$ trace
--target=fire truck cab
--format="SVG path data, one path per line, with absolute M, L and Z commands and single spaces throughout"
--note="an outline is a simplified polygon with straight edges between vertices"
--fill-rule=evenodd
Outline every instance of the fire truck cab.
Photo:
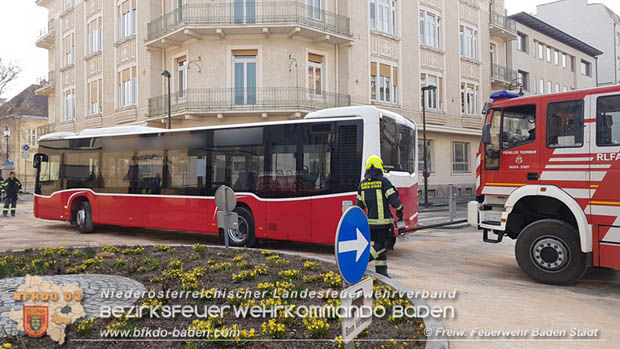
M 471 225 L 483 231 L 483 241 L 498 244 L 505 235 L 516 240 L 515 253 L 518 264 L 525 273 L 537 282 L 560 285 L 572 284 L 580 279 L 588 267 L 603 267 L 620 269 L 620 85 L 525 97 L 509 91 L 496 91 L 491 96 L 492 101 L 487 108 L 481 143 L 476 159 L 477 183 L 476 200 L 468 203 L 468 220 Z

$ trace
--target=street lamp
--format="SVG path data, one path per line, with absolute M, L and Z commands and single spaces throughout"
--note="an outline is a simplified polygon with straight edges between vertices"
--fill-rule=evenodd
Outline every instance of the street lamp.
M 426 91 L 430 91 L 438 89 L 433 85 L 429 85 L 422 88 L 422 101 L 423 123 L 423 162 L 424 166 L 423 170 L 424 184 L 424 204 L 427 209 L 429 207 L 428 196 L 428 180 L 429 174 L 428 170 L 427 147 L 426 122 L 426 102 L 425 95 Z
M 161 72 L 161 76 L 167 78 L 168 96 L 168 129 L 171 129 L 171 75 L 169 71 L 165 70 Z
M 4 136 L 6 139 L 6 162 L 9 162 L 9 139 L 11 131 L 10 130 L 8 126 L 5 126 L 4 132 Z

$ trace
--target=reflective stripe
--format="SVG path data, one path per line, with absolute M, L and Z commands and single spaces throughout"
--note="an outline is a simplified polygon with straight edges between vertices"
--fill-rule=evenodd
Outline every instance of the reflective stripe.
M 361 195 L 358 194 L 356 198 L 357 200 L 362 201 L 363 201 Z
M 383 220 L 384 218 L 383 198 L 381 189 L 377 189 L 376 192 L 377 205 L 378 215 L 378 220 Z
M 375 260 L 378 256 L 377 252 L 375 251 L 374 247 L 371 247 L 370 249 L 370 253 Z
M 387 266 L 387 262 L 383 260 L 378 260 L 375 262 L 375 266 Z
M 396 209 L 397 211 L 402 209 L 404 207 L 402 205 L 397 208 Z
M 384 248 L 380 250 L 375 252 L 378 253 L 376 254 L 380 255 L 385 252 L 386 252 L 386 249 Z
M 365 192 L 363 191 L 362 190 L 361 195 L 362 200 L 361 200 L 366 207 L 365 196 Z
M 15 208 L 11 208 L 11 211 L 15 211 L 17 209 Z
M 388 189 L 385 193 L 386 198 L 388 198 L 397 191 L 394 190 L 394 188 L 389 188 L 391 189 Z
M 381 225 L 392 224 L 394 220 L 390 219 L 368 219 L 369 223 L 369 225 Z

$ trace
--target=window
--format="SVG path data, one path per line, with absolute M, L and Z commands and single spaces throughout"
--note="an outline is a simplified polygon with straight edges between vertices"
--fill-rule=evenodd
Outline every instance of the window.
M 523 52 L 527 53 L 528 42 L 527 38 L 529 37 L 527 35 L 522 33 L 518 32 L 517 41 L 517 46 L 518 50 Z
M 536 137 L 536 105 L 525 105 L 514 107 L 506 108 L 503 110 L 502 135 L 501 139 L 502 149 L 508 149 L 526 144 L 535 141 Z
M 427 153 L 426 151 L 427 159 L 427 169 L 429 173 L 434 171 L 433 160 L 433 155 L 434 153 L 433 148 L 434 140 L 427 140 Z M 421 138 L 418 142 L 418 171 L 424 171 L 424 142 Z
M 426 104 L 426 108 L 437 111 L 441 111 L 443 107 L 443 81 L 442 77 L 430 74 L 422 73 L 420 81 L 422 87 L 428 86 L 432 85 L 437 87 L 437 89 L 425 91 L 424 93 L 425 94 L 424 99 Z
M 119 107 L 122 108 L 137 105 L 137 85 L 136 66 L 129 68 L 125 69 L 118 73 L 118 84 L 119 94 L 118 99 L 119 103 Z
M 32 147 L 37 145 L 37 134 L 36 129 L 28 129 L 28 145 Z
M 316 20 L 321 20 L 321 0 L 307 0 L 308 12 L 308 17 L 309 17 Z
M 436 14 L 424 11 L 420 11 L 420 44 L 437 49 L 441 49 L 441 18 Z
M 544 79 L 539 79 L 538 90 L 537 92 L 540 94 L 544 94 Z
M 137 22 L 136 11 L 136 6 L 137 0 L 127 0 L 118 5 L 118 40 L 123 40 L 128 38 L 136 34 L 136 26 Z
M 472 59 L 477 59 L 477 31 L 465 26 L 460 26 L 460 51 L 461 57 Z
M 322 79 L 324 57 L 322 56 L 310 53 L 308 57 L 308 88 L 310 92 L 317 95 L 321 95 L 323 92 L 323 77 Z
M 565 85 L 564 85 L 562 90 L 563 92 L 567 92 L 568 90 L 567 86 Z
M 88 39 L 87 48 L 88 54 L 93 54 L 102 51 L 102 18 L 100 17 L 91 21 L 87 24 L 88 36 L 87 41 Z
M 519 80 L 522 85 L 522 86 L 525 91 L 529 91 L 530 90 L 529 81 L 529 73 L 521 70 L 518 71 L 518 76 Z
M 542 43 L 538 43 L 538 56 L 539 56 L 538 58 L 542 60 L 544 59 L 544 48 Z
M 188 87 L 188 65 L 187 60 L 185 56 L 176 59 L 177 75 L 177 92 L 179 98 L 184 98 L 186 94 L 186 91 Z
M 63 101 L 63 121 L 71 121 L 75 119 L 75 92 L 72 88 L 71 90 L 65 91 Z
M 75 4 L 75 0 L 65 0 L 64 3 L 64 11 L 68 11 L 74 8 Z
M 390 117 L 385 116 L 380 119 L 380 139 L 381 155 L 385 168 L 392 171 L 399 171 L 415 173 L 415 134 L 414 130 L 398 123 Z
M 616 146 L 620 145 L 620 95 L 600 97 L 597 99 L 596 142 L 597 146 Z
M 396 35 L 396 0 L 371 0 L 370 15 L 371 28 L 375 29 L 382 32 L 393 35 Z
M 463 142 L 453 142 L 452 162 L 452 166 L 453 172 L 470 172 L 469 159 L 469 152 L 470 144 Z
M 88 83 L 88 115 L 94 115 L 98 114 L 102 112 L 102 79 L 98 79 Z
M 567 67 L 567 55 L 564 53 L 562 53 L 562 67 L 565 68 Z
M 461 113 L 468 115 L 476 115 L 478 112 L 478 85 L 476 84 L 461 82 Z
M 557 93 L 560 92 L 560 84 L 556 83 L 555 86 L 555 90 L 553 91 Z
M 398 103 L 398 68 L 390 65 L 373 62 L 371 62 L 371 99 L 387 103 Z
M 576 62 L 575 57 L 571 56 L 571 72 L 575 72 L 576 66 Z
M 553 91 L 552 92 L 552 87 L 553 85 L 551 81 L 547 81 L 547 88 L 546 93 L 552 93 Z
M 581 60 L 581 74 L 587 76 L 591 76 L 591 64 L 588 62 L 584 60 Z
M 233 81 L 235 92 L 235 105 L 255 105 L 257 97 L 257 60 L 258 50 L 235 50 L 233 53 L 233 65 L 234 69 L 233 74 Z
M 74 40 L 75 36 L 73 32 L 63 38 L 63 47 L 64 51 L 63 58 L 63 66 L 65 67 L 74 64 L 74 48 L 75 44 Z
M 547 46 L 546 49 L 546 61 L 550 63 L 551 61 L 551 48 Z
M 554 53 L 554 63 L 555 65 L 559 65 L 559 51 L 555 50 Z
M 569 101 L 549 103 L 547 107 L 547 138 L 546 140 L 548 148 L 575 147 L 581 147 L 583 143 L 584 126 L 583 121 L 583 113 L 584 105 L 583 100 L 576 100 L 574 101 Z
M 490 134 L 491 136 L 490 143 L 484 145 L 484 152 L 485 170 L 499 170 L 500 150 L 500 146 L 502 118 L 502 109 L 491 109 Z

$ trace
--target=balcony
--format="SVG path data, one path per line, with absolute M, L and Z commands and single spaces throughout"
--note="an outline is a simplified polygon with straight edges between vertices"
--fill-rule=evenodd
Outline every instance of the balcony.
M 38 6 L 49 8 L 49 4 L 50 6 L 53 2 L 53 0 L 35 0 L 35 4 Z
M 184 115 L 195 114 L 210 115 L 220 115 L 226 113 L 254 113 L 258 114 L 273 113 L 285 114 L 304 113 L 327 108 L 350 106 L 351 102 L 350 95 L 327 92 L 318 95 L 305 88 L 287 87 L 266 87 L 253 90 L 247 90 L 231 88 L 217 88 L 187 89 L 180 94 L 176 92 L 171 94 L 171 105 L 172 115 Z M 163 116 L 167 114 L 167 106 L 168 94 L 148 99 L 148 115 L 152 117 Z
M 54 71 L 50 71 L 47 78 L 41 79 L 39 81 L 39 85 L 41 85 L 41 87 L 35 91 L 35 94 L 39 96 L 49 96 L 54 94 L 55 92 L 55 73 Z
M 49 134 L 54 132 L 53 124 L 48 124 L 46 125 L 37 127 L 37 136 L 40 137 L 45 136 L 43 135 Z
M 46 28 L 41 29 L 39 37 L 35 43 L 36 46 L 42 48 L 49 49 L 53 47 L 55 43 L 55 26 L 53 20 L 49 20 Z
M 491 81 L 493 89 L 505 89 L 510 86 L 511 82 L 515 81 L 518 77 L 518 72 L 509 68 L 495 64 L 491 64 Z
M 353 41 L 350 29 L 350 18 L 327 11 L 311 7 L 295 1 L 269 2 L 235 4 L 231 3 L 195 3 L 182 6 L 148 23 L 146 46 L 162 48 L 179 45 L 190 38 L 201 39 L 205 35 L 218 35 L 222 38 L 229 34 L 262 34 L 267 37 L 272 34 L 281 33 L 286 33 L 291 37 L 298 35 L 311 39 L 315 42 L 328 42 L 336 44 Z
M 491 37 L 497 37 L 505 41 L 515 40 L 517 36 L 516 22 L 506 17 L 506 16 L 491 10 L 490 13 L 490 17 L 489 28 Z

